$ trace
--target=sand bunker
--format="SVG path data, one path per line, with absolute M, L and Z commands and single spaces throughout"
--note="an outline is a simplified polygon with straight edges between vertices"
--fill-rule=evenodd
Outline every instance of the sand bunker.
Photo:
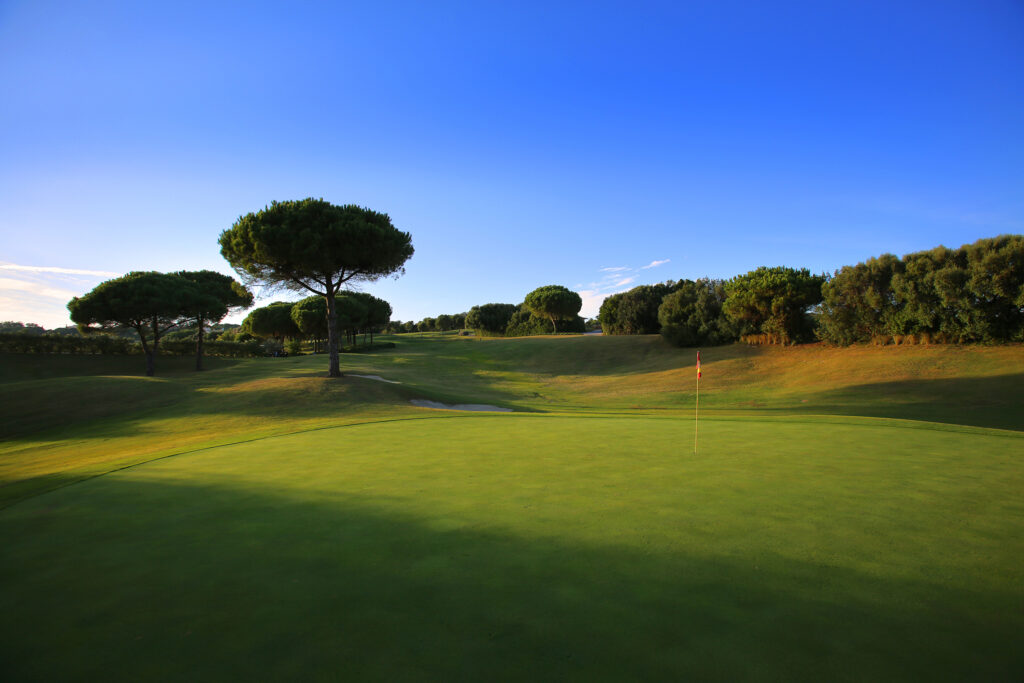
M 459 404 L 451 405 L 429 400 L 421 399 L 411 399 L 410 403 L 418 407 L 447 410 L 476 411 L 505 412 L 513 412 L 512 409 L 508 408 L 484 404 Z
M 451 405 L 424 399 L 411 399 L 410 403 L 418 407 L 422 407 L 434 409 L 447 410 L 475 411 L 498 412 L 513 412 L 513 409 L 484 404 L 459 404 Z M 368 375 L 352 374 L 350 373 L 346 376 L 356 377 L 394 384 L 401 384 L 398 381 L 386 379 L 378 375 Z
M 382 377 L 378 375 L 367 375 L 353 374 L 349 373 L 347 376 L 363 378 L 382 382 L 396 384 L 400 384 L 400 382 L 393 380 L 389 380 Z

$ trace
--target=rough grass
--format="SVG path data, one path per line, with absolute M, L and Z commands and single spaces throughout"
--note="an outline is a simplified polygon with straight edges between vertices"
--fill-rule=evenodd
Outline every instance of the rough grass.
M 693 455 L 693 351 L 669 348 L 657 338 L 568 337 L 478 340 L 402 335 L 394 352 L 343 358 L 347 372 L 382 375 L 403 384 L 323 377 L 325 357 L 229 361 L 201 374 L 170 366 L 155 379 L 115 360 L 61 358 L 49 367 L 33 356 L 0 360 L 0 407 L 6 416 L 0 452 L 0 668 L 2 680 L 125 680 L 490 679 L 1015 680 L 1024 674 L 1018 641 L 1024 626 L 1024 414 L 1024 348 L 1008 347 L 726 347 L 703 350 L 701 449 Z M 470 415 L 413 408 L 409 397 L 513 407 L 515 414 Z

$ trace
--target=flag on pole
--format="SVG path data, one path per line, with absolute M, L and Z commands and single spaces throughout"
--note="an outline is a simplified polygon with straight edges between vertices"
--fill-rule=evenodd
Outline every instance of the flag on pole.
M 698 349 L 697 356 L 696 369 L 697 373 L 696 384 L 695 409 L 694 449 L 694 454 L 697 455 L 698 435 L 698 424 L 699 402 L 699 381 L 701 377 L 701 365 L 700 352 Z

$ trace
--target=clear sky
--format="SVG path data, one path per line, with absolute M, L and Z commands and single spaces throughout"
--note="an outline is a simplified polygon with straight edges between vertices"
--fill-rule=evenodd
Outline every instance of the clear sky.
M 398 229 L 411 232 L 416 250 L 403 277 L 363 288 L 392 302 L 395 318 L 406 320 L 462 311 L 486 302 L 518 303 L 536 286 L 561 283 L 583 294 L 586 315 L 595 315 L 602 296 L 643 283 L 704 276 L 727 277 L 764 265 L 787 265 L 825 272 L 887 252 L 899 254 L 1024 230 L 1024 3 L 1019 0 L 739 2 L 353 2 L 315 3 L 65 2 L 0 0 L 0 319 L 68 325 L 65 303 L 105 279 L 133 270 L 215 269 L 230 274 L 216 237 L 239 217 L 272 201 L 312 196 L 387 212 Z

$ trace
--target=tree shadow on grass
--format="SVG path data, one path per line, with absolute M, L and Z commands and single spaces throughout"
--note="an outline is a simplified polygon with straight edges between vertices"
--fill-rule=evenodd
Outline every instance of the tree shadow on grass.
M 111 476 L 34 499 L 0 513 L 0 676 L 7 680 L 500 680 L 1011 680 L 1022 675 L 1020 594 L 964 590 L 770 557 L 715 559 L 666 550 L 595 546 L 542 538 L 524 538 L 475 525 L 473 518 L 419 518 L 395 511 L 394 501 L 315 491 L 300 499 L 253 488 L 147 481 Z
M 2 353 L 0 357 L 0 383 L 28 381 L 61 377 L 112 375 L 145 377 L 145 355 L 12 354 Z M 159 377 L 174 377 L 195 373 L 195 356 L 157 356 L 156 369 Z M 236 359 L 215 357 L 204 357 L 203 362 L 206 371 L 223 369 L 237 365 L 240 361 Z
M 795 407 L 795 411 L 804 412 L 895 418 L 1022 431 L 1024 427 L 1024 372 L 990 377 L 957 378 L 869 383 L 808 395 L 805 402 Z

